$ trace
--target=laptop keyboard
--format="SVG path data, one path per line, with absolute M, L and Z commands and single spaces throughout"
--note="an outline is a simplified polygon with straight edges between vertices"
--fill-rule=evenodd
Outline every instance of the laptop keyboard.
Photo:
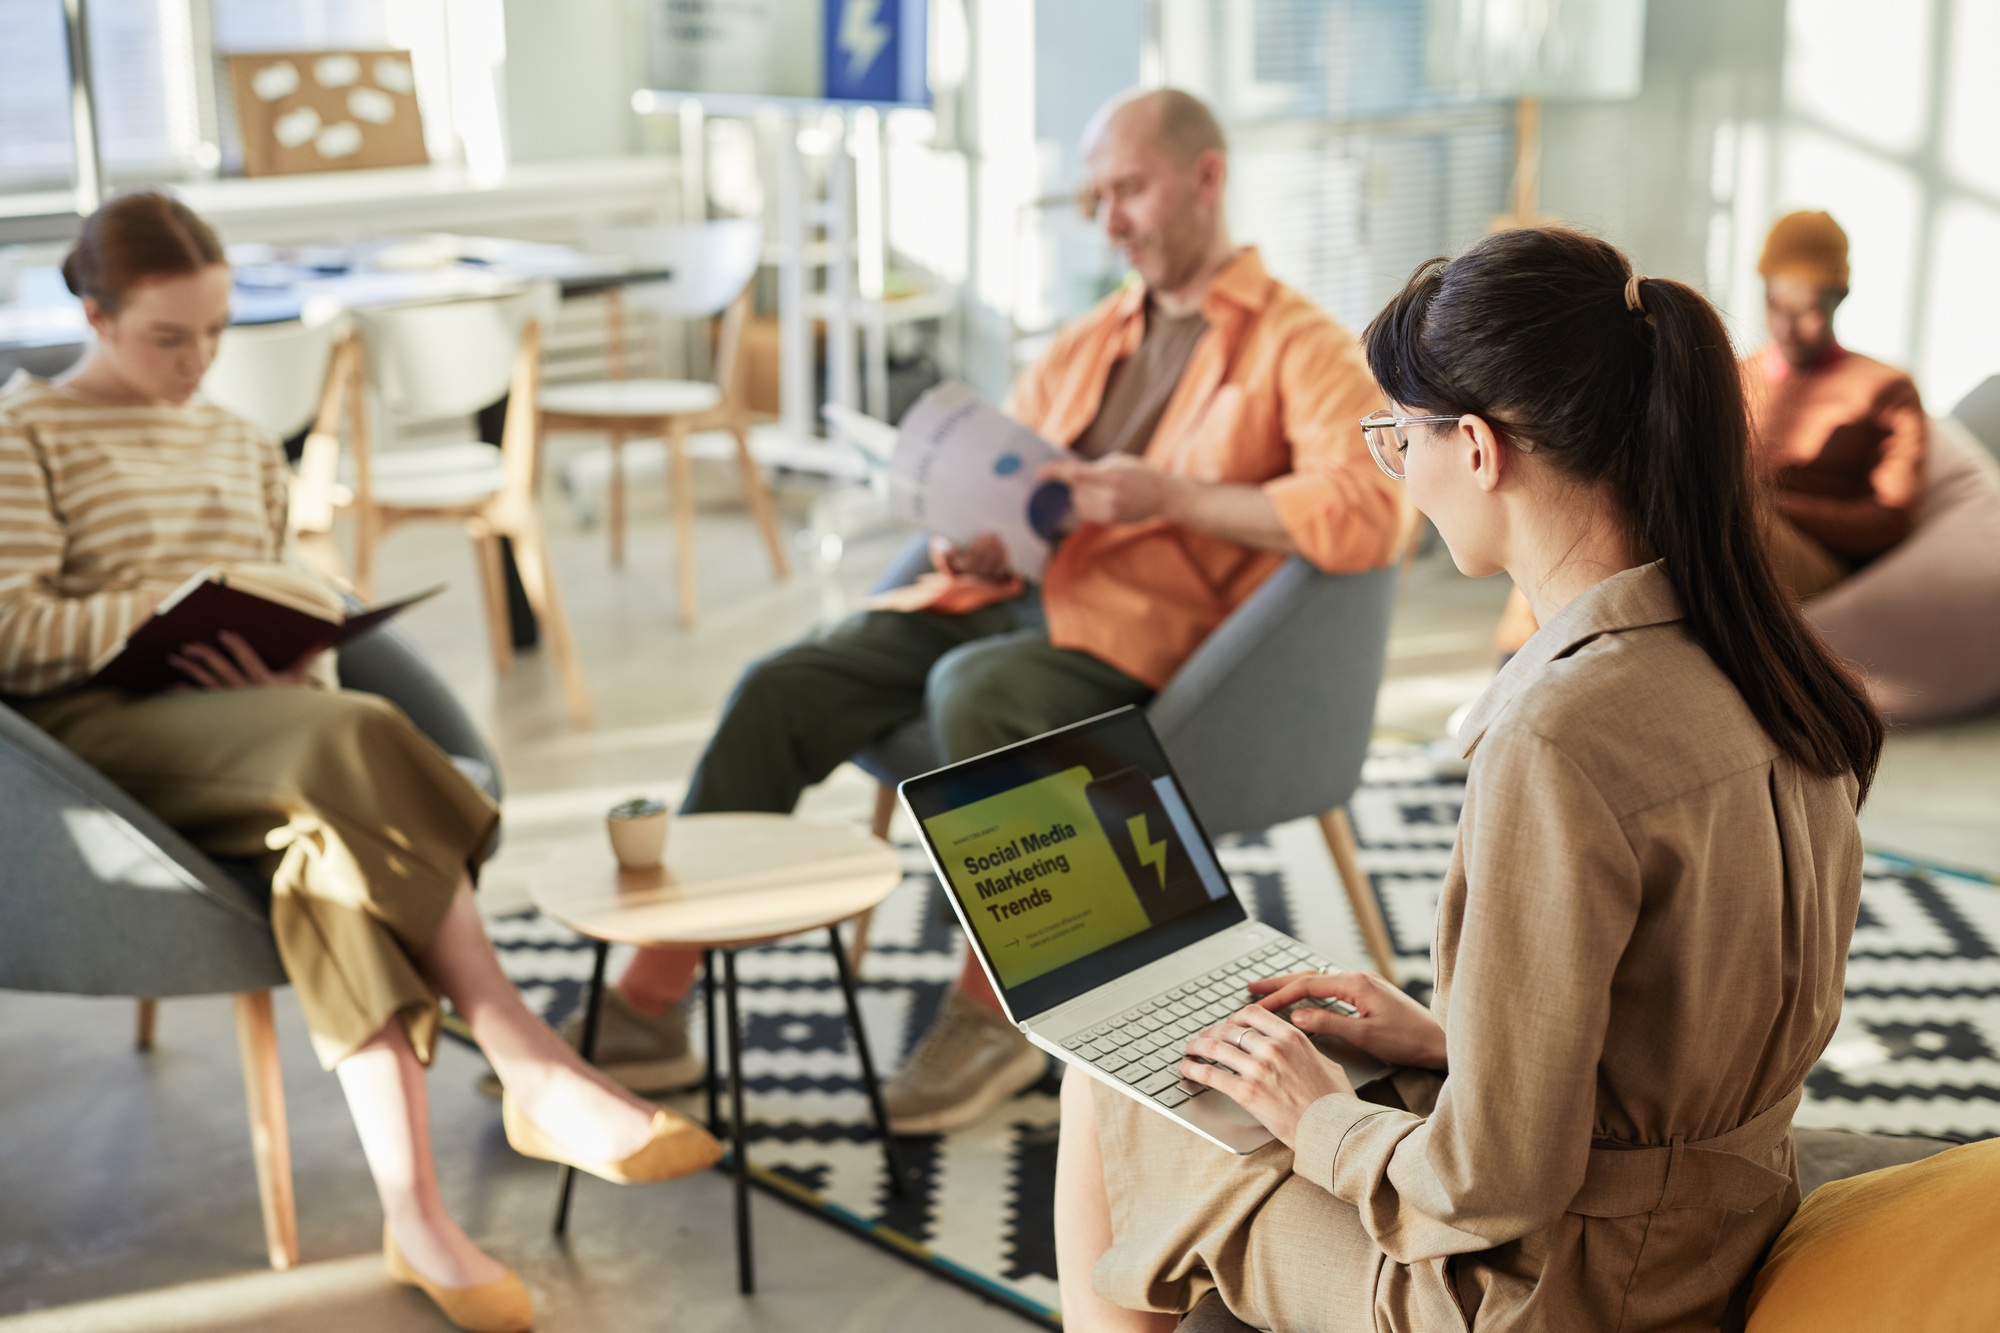
M 1252 980 L 1328 968 L 1329 962 L 1292 941 L 1281 941 L 1242 956 L 1189 983 L 1175 987 L 1113 1019 L 1066 1039 L 1063 1045 L 1166 1107 L 1178 1106 L 1206 1089 L 1180 1079 L 1178 1071 L 1187 1039 L 1243 1008 L 1249 1001 L 1247 983 Z M 1339 999 L 1307 999 L 1277 1011 L 1286 1015 L 1303 1004 L 1353 1016 L 1359 1011 Z

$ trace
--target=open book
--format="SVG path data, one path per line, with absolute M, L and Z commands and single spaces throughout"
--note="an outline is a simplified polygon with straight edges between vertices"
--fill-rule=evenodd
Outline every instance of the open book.
M 99 664 L 88 684 L 145 694 L 189 682 L 189 678 L 168 661 L 191 642 L 220 646 L 219 635 L 226 630 L 242 636 L 271 670 L 284 671 L 311 653 L 343 643 L 442 590 L 442 585 L 351 615 L 336 592 L 304 572 L 279 564 L 238 564 L 201 570 L 161 601 L 152 614 Z
M 1071 504 L 1068 486 L 1038 477 L 1042 465 L 1071 455 L 997 409 L 964 384 L 948 383 L 930 390 L 906 411 L 899 429 L 830 405 L 825 412 L 836 429 L 887 474 L 887 496 L 890 513 L 956 543 L 966 543 L 984 532 L 995 532 L 1007 549 L 1014 570 L 1030 580 L 1040 579 L 1054 542 L 1068 522 Z

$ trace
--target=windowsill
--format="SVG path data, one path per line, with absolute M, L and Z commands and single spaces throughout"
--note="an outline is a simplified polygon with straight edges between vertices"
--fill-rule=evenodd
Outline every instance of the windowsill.
M 458 164 L 170 183 L 167 188 L 213 222 L 229 241 L 291 242 L 341 239 L 366 234 L 474 226 L 510 228 L 567 221 L 586 213 L 658 208 L 678 199 L 678 160 L 661 156 L 626 156 L 592 160 L 515 164 L 496 179 L 480 179 Z M 0 195 L 0 230 L 46 221 L 51 229 L 46 239 L 56 240 L 74 232 L 73 193 L 61 190 Z

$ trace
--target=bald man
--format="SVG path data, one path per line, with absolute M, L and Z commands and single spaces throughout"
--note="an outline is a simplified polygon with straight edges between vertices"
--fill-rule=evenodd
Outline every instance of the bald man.
M 955 762 L 1154 695 L 1202 641 L 1291 554 L 1334 572 L 1388 563 L 1403 519 L 1400 493 L 1370 461 L 1357 421 L 1382 405 L 1353 336 L 1266 273 L 1255 251 L 1234 244 L 1223 211 L 1228 168 L 1225 138 L 1208 108 L 1185 92 L 1157 91 L 1122 97 L 1095 116 L 1084 141 L 1088 208 L 1133 269 L 1133 281 L 1059 334 L 1048 354 L 1015 385 L 1013 413 L 1073 455 L 1049 470 L 1073 489 L 1075 524 L 1056 549 L 1038 589 L 1022 582 L 990 533 L 962 547 L 934 545 L 935 573 L 894 597 L 754 664 L 742 678 L 691 780 L 684 811 L 792 811 L 801 793 L 871 741 L 923 715 L 945 760 Z M 897 1133 L 938 1133 L 969 1124 L 1044 1076 L 1045 1058 L 1005 1020 L 976 963 L 969 960 L 940 1017 L 884 1092 Z M 690 951 L 644 950 L 611 993 L 597 1051 L 606 1071 L 646 1092 L 698 1080 L 680 1009 L 699 961 Z

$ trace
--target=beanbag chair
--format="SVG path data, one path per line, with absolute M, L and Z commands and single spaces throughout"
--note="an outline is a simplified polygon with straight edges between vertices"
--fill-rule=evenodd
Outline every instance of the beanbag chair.
M 1996 1262 L 1996 1237 L 2000 1237 L 2000 1139 L 1963 1145 L 1918 1161 L 1828 1183 L 1810 1194 L 1778 1238 L 1757 1277 L 1748 1304 L 1747 1333 L 1974 1333 L 1994 1328 L 2000 1313 L 2000 1262 Z
M 1867 674 L 1871 695 L 1886 717 L 1898 723 L 1929 721 L 1972 711 L 2000 700 L 2000 464 L 1955 419 L 1933 418 L 1923 493 L 1912 534 L 1895 548 L 1804 606 L 1805 613 L 1834 650 Z

